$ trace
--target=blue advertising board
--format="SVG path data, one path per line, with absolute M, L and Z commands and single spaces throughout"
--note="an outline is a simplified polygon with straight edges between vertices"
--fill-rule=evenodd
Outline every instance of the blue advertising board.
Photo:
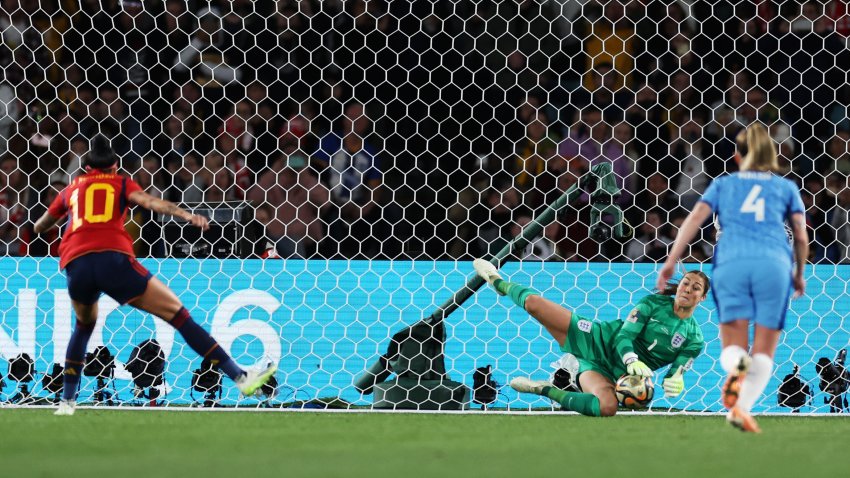
M 320 397 L 339 397 L 356 405 L 369 405 L 372 399 L 357 392 L 351 383 L 385 351 L 391 334 L 426 316 L 464 284 L 473 272 L 469 262 L 144 259 L 140 261 L 175 291 L 192 315 L 245 367 L 258 366 L 270 361 L 279 363 L 280 401 L 305 400 Z M 561 357 L 557 346 L 540 325 L 508 300 L 482 288 L 447 319 L 446 367 L 451 379 L 472 386 L 472 373 L 478 366 L 493 365 L 494 379 L 503 385 L 518 374 L 545 379 L 555 370 L 550 365 Z M 33 356 L 38 373 L 45 373 L 54 362 L 63 363 L 73 319 L 64 277 L 55 259 L 1 258 L 0 271 L 0 373 L 7 374 L 7 361 L 23 352 Z M 797 363 L 815 395 L 803 412 L 829 412 L 813 366 L 821 356 L 831 359 L 850 342 L 850 266 L 811 266 L 807 272 L 809 288 L 806 297 L 793 301 L 776 357 L 777 366 L 765 397 L 757 404 L 756 411 L 789 411 L 777 405 L 776 391 L 782 379 Z M 502 270 L 507 279 L 529 285 L 550 299 L 595 320 L 613 320 L 624 316 L 654 283 L 656 266 L 652 264 L 522 262 L 507 264 Z M 123 368 L 133 346 L 149 338 L 156 338 L 167 358 L 165 396 L 168 403 L 189 405 L 202 397 L 191 391 L 192 371 L 200 366 L 199 359 L 168 324 L 103 297 L 100 302 L 100 318 L 88 350 L 104 343 L 116 356 L 118 365 L 113 384 L 119 401 L 133 402 L 131 377 Z M 686 392 L 674 400 L 664 399 L 659 384 L 653 409 L 682 408 L 697 411 L 721 411 L 718 388 L 724 377 L 717 360 L 721 349 L 713 301 L 707 300 L 695 313 L 708 345 L 686 376 Z M 549 400 L 519 395 L 504 386 L 493 406 L 516 408 L 549 406 Z M 221 403 L 235 405 L 239 394 L 226 383 Z M 95 388 L 88 377 L 82 385 L 80 401 L 90 401 Z M 0 399 L 9 399 L 16 384 L 8 380 Z M 49 395 L 35 386 L 36 395 Z M 709 264 L 702 269 L 711 276 Z

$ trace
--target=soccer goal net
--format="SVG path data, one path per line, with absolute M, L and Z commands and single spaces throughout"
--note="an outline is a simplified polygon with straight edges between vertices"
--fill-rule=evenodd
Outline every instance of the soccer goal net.
M 382 394 L 383 405 L 401 395 L 407 408 L 433 407 L 446 394 L 462 408 L 550 409 L 549 400 L 518 394 L 504 384 L 517 375 L 549 380 L 563 356 L 547 331 L 520 309 L 488 288 L 469 288 L 473 258 L 492 259 L 528 226 L 543 226 L 537 235 L 505 256 L 501 274 L 594 321 L 622 320 L 654 284 L 657 269 L 684 218 L 713 178 L 736 170 L 735 137 L 746 124 L 763 123 L 777 145 L 782 174 L 801 185 L 811 241 L 807 296 L 792 303 L 776 358 L 776 371 L 756 411 L 836 412 L 847 387 L 840 353 L 850 342 L 850 265 L 850 120 L 847 113 L 850 18 L 845 1 L 732 2 L 607 0 L 439 1 L 329 1 L 24 0 L 0 5 L 0 356 L 0 400 L 6 403 L 48 403 L 55 397 L 74 321 L 64 273 L 59 270 L 60 229 L 35 235 L 33 225 L 60 191 L 79 175 L 94 134 L 106 135 L 120 158 L 120 170 L 148 192 L 210 217 L 212 229 L 204 234 L 173 218 L 130 207 L 126 225 L 141 263 L 173 289 L 194 317 L 244 368 L 280 364 L 273 385 L 246 399 L 190 349 L 169 325 L 103 296 L 78 401 L 106 405 L 286 406 L 330 398 L 331 407 L 373 406 L 374 397 L 357 386 L 368 369 L 386 383 L 407 383 L 400 394 Z M 685 375 L 686 391 L 674 400 L 657 393 L 652 410 L 720 411 L 717 314 L 710 298 L 694 312 L 707 346 Z M 634 227 L 634 237 L 618 238 L 615 230 L 597 230 L 592 187 L 579 181 L 599 164 L 610 164 L 617 195 L 607 201 Z M 715 231 L 709 224 L 689 249 L 685 267 L 710 274 Z M 585 189 L 543 225 L 534 220 L 572 186 Z M 452 382 L 455 389 L 421 387 L 423 381 Z M 496 388 L 482 380 L 489 365 Z

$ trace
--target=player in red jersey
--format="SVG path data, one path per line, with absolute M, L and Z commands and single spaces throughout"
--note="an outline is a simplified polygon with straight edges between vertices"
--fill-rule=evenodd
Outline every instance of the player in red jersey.
M 192 214 L 172 203 L 147 194 L 131 179 L 117 173 L 117 159 L 106 138 L 99 134 L 92 142 L 92 147 L 84 162 L 87 173 L 73 180 L 57 197 L 34 227 L 36 233 L 45 233 L 67 215 L 67 221 L 60 246 L 60 267 L 66 271 L 68 290 L 77 319 L 67 350 L 62 399 L 55 415 L 73 415 L 86 346 L 96 323 L 100 293 L 105 293 L 117 301 L 148 312 L 164 320 L 177 329 L 192 349 L 204 358 L 208 358 L 233 380 L 244 395 L 250 396 L 274 374 L 276 366 L 272 365 L 264 370 L 244 372 L 209 334 L 195 322 L 174 293 L 139 263 L 134 256 L 131 239 L 124 226 L 128 206 L 134 204 L 158 213 L 179 217 L 204 230 L 209 228 L 207 217 Z

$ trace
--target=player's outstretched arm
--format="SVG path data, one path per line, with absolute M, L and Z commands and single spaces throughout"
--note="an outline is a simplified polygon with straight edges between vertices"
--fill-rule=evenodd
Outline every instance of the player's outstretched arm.
M 711 206 L 700 200 L 684 221 L 665 262 L 665 263 L 659 274 L 656 285 L 657 290 L 663 290 L 675 271 L 675 264 L 682 256 L 685 250 L 712 212 Z
M 135 191 L 128 196 L 129 200 L 134 203 L 144 208 L 160 214 L 172 215 L 183 219 L 204 230 L 209 230 L 209 222 L 206 217 L 192 214 L 169 201 L 154 197 L 142 191 Z
M 637 338 L 644 330 L 653 311 L 651 306 L 646 301 L 648 297 L 644 297 L 629 314 L 623 322 L 622 326 L 613 339 L 613 345 L 616 353 L 621 359 L 627 370 L 627 374 L 648 377 L 652 377 L 653 373 L 652 369 L 642 361 L 634 351 L 634 342 Z
M 49 230 L 56 225 L 61 218 L 57 218 L 52 216 L 49 212 L 45 212 L 37 221 L 34 225 L 34 232 L 38 234 L 44 233 Z
M 794 297 L 801 297 L 805 292 L 805 280 L 803 276 L 805 266 L 809 253 L 809 240 L 804 217 L 802 213 L 795 213 L 791 215 L 791 227 L 794 244 L 795 261 L 796 265 L 793 280 L 795 290 Z

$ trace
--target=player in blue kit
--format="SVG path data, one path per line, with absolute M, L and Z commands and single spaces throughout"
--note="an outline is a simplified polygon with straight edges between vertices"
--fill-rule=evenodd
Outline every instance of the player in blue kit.
M 759 433 L 760 429 L 750 413 L 752 407 L 765 388 L 771 376 L 775 351 L 784 322 L 793 287 L 795 298 L 805 293 L 804 267 L 808 254 L 808 238 L 804 218 L 804 207 L 797 184 L 773 174 L 778 168 L 775 144 L 762 124 L 754 123 L 745 130 L 745 138 L 739 137 L 740 172 L 715 179 L 684 222 L 658 278 L 657 286 L 662 287 L 674 274 L 676 263 L 701 227 L 713 212 L 717 214 L 722 234 L 715 248 L 713 260 L 714 296 L 719 313 L 722 350 L 720 361 L 728 376 L 722 388 L 723 403 L 729 410 L 727 418 L 730 424 L 744 431 Z M 755 330 L 751 353 L 747 352 L 748 346 L 749 324 L 755 321 Z M 793 237 L 793 251 L 787 237 L 785 226 L 786 220 L 790 225 Z

